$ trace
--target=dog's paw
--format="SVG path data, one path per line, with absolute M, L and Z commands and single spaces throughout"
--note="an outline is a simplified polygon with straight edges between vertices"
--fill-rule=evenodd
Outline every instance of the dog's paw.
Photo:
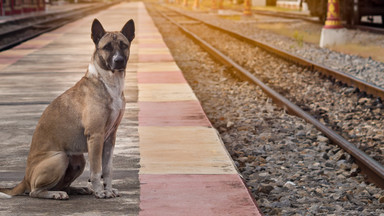
M 94 192 L 94 196 L 99 199 L 107 198 L 104 196 L 106 196 L 105 192 L 107 191 L 102 190 L 104 191 L 96 191 Z
M 69 198 L 68 194 L 66 192 L 62 191 L 52 191 L 51 196 L 52 199 L 59 200 L 68 200 Z
M 120 196 L 118 190 L 116 189 L 112 189 L 110 190 L 106 190 L 98 191 L 94 193 L 95 197 L 101 199 L 105 199 L 118 197 Z
M 113 188 L 107 191 L 110 193 L 112 193 L 112 196 L 115 197 L 120 197 L 119 191 L 117 189 Z

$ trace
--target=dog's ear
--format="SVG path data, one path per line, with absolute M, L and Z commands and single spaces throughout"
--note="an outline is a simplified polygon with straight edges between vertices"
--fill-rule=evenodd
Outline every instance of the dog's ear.
M 135 29 L 134 22 L 131 18 L 124 26 L 121 31 L 121 32 L 129 41 L 130 43 L 135 37 Z
M 100 22 L 96 19 L 95 18 L 92 24 L 91 32 L 91 34 L 92 32 L 91 37 L 94 42 L 96 46 L 97 45 L 99 41 L 104 35 L 106 33 L 103 27 Z

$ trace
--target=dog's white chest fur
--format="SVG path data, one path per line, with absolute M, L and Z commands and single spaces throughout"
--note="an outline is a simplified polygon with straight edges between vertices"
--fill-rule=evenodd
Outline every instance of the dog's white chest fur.
M 117 86 L 111 87 L 107 85 L 108 92 L 109 92 L 112 97 L 112 102 L 109 107 L 110 107 L 112 111 L 110 114 L 109 120 L 107 125 L 107 129 L 106 138 L 108 138 L 113 131 L 114 131 L 118 124 L 118 120 L 121 114 L 122 116 L 122 111 L 124 108 L 124 103 L 122 99 L 122 91 L 124 87 L 124 79 L 122 79 L 122 81 L 117 80 Z
M 108 138 L 118 125 L 118 121 L 122 114 L 122 110 L 124 110 L 124 102 L 122 98 L 124 87 L 124 74 L 120 72 L 111 73 L 110 71 L 106 71 L 93 64 L 90 64 L 88 70 L 87 76 L 93 76 L 100 77 L 104 83 L 106 87 L 108 92 L 112 99 L 112 102 L 108 105 L 111 110 L 110 116 L 108 117 L 108 121 L 106 127 L 106 134 L 105 138 Z

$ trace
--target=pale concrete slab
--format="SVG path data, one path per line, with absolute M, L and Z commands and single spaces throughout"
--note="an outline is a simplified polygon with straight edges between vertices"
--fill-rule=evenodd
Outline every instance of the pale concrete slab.
M 17 64 L 13 64 L 5 70 L 1 70 L 0 74 L 1 73 L 8 73 L 10 72 L 15 73 L 15 72 L 28 74 L 33 73 L 51 72 L 68 71 L 80 73 L 85 74 L 86 70 L 91 59 L 91 54 L 86 55 L 82 54 L 73 55 L 71 51 L 72 55 L 60 54 L 49 54 L 49 51 L 45 50 L 45 54 L 41 52 L 37 51 L 30 55 L 24 57 L 17 61 Z M 68 64 L 68 62 L 72 62 L 72 64 Z M 72 70 L 76 67 L 76 71 Z M 46 48 L 49 49 L 49 47 Z
M 168 48 L 142 48 L 139 50 L 139 54 L 170 54 L 170 52 Z
M 0 76 L 3 79 L 0 79 L 0 104 L 15 103 L 49 103 L 61 94 L 66 90 L 74 85 L 83 75 L 82 73 L 53 73 L 47 74 L 39 73 L 41 74 L 35 73 L 26 74 L 20 73 L 22 74 L 11 74 Z
M 197 99 L 189 85 L 185 83 L 179 83 L 177 84 L 138 84 L 139 90 L 139 101 L 140 101 L 162 102 L 167 101 L 182 101 L 197 100 Z
M 48 44 L 53 41 L 49 40 L 45 40 L 38 38 L 34 39 L 36 40 L 30 40 L 24 43 L 24 44 L 29 45 L 39 45 L 43 46 Z
M 162 38 L 162 35 L 158 32 L 153 32 L 139 31 L 138 33 L 138 37 L 143 38 Z
M 158 38 L 153 39 L 155 38 L 139 38 L 138 41 L 139 39 L 139 43 L 144 43 L 142 44 L 149 43 L 164 43 L 163 39 L 161 38 L 156 39 Z
M 11 64 L 4 63 L 0 63 L 0 70 L 2 70 L 9 66 Z
M 138 63 L 138 73 L 145 72 L 164 72 L 181 71 L 180 69 L 175 62 L 158 62 L 152 63 L 154 62 L 150 62 L 148 63 Z
M 6 58 L 10 56 L 24 56 L 29 54 L 33 52 L 35 50 L 29 49 L 24 49 L 26 50 L 18 49 L 20 50 L 15 49 L 17 50 L 8 50 L 1 52 L 0 53 L 0 58 Z
M 140 146 L 140 152 L 141 156 L 140 165 L 141 165 L 140 174 L 236 174 L 237 172 L 234 167 L 231 159 L 223 146 L 221 141 L 214 128 L 200 127 L 147 127 L 139 126 Z
M 167 48 L 165 44 L 153 43 L 155 44 L 139 44 L 139 47 L 142 48 Z

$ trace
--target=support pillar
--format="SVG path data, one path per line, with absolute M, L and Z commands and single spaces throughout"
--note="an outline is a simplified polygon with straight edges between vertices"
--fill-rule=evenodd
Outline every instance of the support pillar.
M 200 7 L 199 2 L 200 4 L 200 0 L 195 0 L 194 2 L 193 9 L 198 10 Z
M 183 6 L 186 7 L 188 7 L 188 0 L 184 0 L 183 2 Z
M 217 0 L 219 1 L 218 4 L 218 9 L 221 10 L 223 9 L 223 0 Z
M 211 9 L 212 12 L 217 12 L 217 0 L 212 0 L 212 4 Z
M 243 15 L 246 16 L 251 16 L 252 14 L 251 8 L 252 6 L 251 0 L 244 0 L 244 6 Z
M 340 0 L 328 0 L 328 4 L 327 17 L 325 24 L 322 30 L 320 41 L 320 47 L 324 47 L 329 46 L 344 44 L 346 40 L 345 36 L 346 34 L 346 30 L 342 27 L 340 18 L 339 1 Z

